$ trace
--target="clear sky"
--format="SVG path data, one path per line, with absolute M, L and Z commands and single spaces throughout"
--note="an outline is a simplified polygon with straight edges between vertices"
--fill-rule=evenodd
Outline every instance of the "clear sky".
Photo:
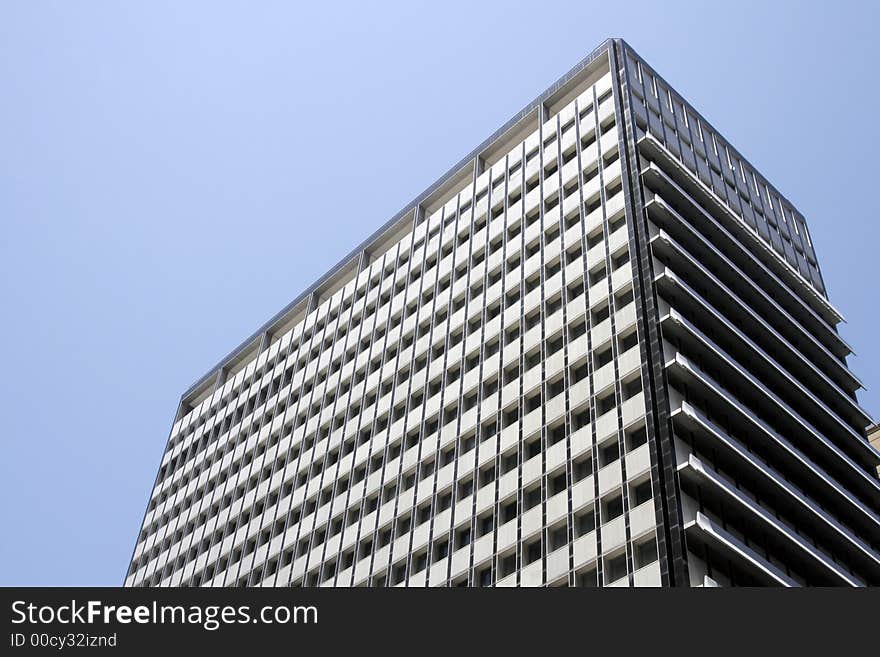
M 3 373 L 0 383 L 0 585 L 116 585 L 122 582 L 180 394 L 234 347 L 607 36 L 622 36 L 711 121 L 807 218 L 832 301 L 849 320 L 840 330 L 858 354 L 850 363 L 869 389 L 859 398 L 872 414 L 880 414 L 876 152 L 878 147 L 877 2 L 549 2 L 320 3 L 268 2 L 53 2 L 18 0 L 0 4 L 0 339 Z

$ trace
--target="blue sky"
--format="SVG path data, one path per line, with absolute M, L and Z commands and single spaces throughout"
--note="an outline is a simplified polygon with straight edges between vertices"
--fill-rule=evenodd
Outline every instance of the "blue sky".
M 609 35 L 625 38 L 803 212 L 808 221 L 832 301 L 849 320 L 840 330 L 858 354 L 850 363 L 868 388 L 859 398 L 872 414 L 880 414 L 880 343 L 877 339 L 877 202 L 874 160 L 878 144 L 877 3 L 761 2 L 716 3 L 642 2 L 327 3 L 221 2 L 21 2 L 0 4 L 0 345 L 4 374 L 0 380 L 3 456 L 0 460 L 0 585 L 118 585 L 123 578 L 180 393 L 222 357 L 508 118 Z

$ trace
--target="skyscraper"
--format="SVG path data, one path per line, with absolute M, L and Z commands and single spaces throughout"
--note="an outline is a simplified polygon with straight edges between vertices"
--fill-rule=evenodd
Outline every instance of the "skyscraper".
M 860 383 L 845 364 L 850 348 L 835 330 L 841 315 L 829 302 L 804 217 L 623 41 L 609 39 L 521 111 L 183 394 L 135 548 L 125 585 L 442 586 L 866 585 L 880 583 L 880 457 L 864 436 L 870 419 L 855 400 Z

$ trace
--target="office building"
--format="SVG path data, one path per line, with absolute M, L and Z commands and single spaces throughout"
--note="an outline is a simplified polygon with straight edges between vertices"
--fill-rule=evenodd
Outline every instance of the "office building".
M 807 224 L 797 209 L 623 41 L 604 42 L 204 376 L 181 399 L 125 582 L 134 586 L 563 586 L 872 585 L 880 583 L 880 457 L 865 436 L 870 419 L 857 403 L 858 380 L 846 366 L 850 348 L 835 329 L 842 317 L 828 299 Z M 749 102 L 728 88 L 732 104 Z

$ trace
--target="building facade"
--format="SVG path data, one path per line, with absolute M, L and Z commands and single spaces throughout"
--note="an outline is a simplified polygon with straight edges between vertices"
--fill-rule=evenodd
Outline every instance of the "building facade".
M 845 364 L 850 349 L 835 329 L 842 317 L 829 303 L 806 223 L 800 213 L 623 41 L 614 39 L 601 45 L 207 374 L 182 397 L 125 581 L 128 586 L 561 586 L 867 585 L 880 584 L 880 457 L 864 436 L 870 420 L 855 400 L 860 383 Z

